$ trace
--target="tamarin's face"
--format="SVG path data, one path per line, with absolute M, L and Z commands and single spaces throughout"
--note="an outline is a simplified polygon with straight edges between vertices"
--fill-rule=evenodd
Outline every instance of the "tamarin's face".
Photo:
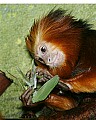
M 53 67 L 57 67 L 63 64 L 65 59 L 65 54 L 59 49 L 54 45 L 52 43 L 44 42 L 46 41 L 41 41 L 37 44 L 35 44 L 34 53 L 35 59 L 42 63 L 47 65 L 48 66 L 52 68 Z

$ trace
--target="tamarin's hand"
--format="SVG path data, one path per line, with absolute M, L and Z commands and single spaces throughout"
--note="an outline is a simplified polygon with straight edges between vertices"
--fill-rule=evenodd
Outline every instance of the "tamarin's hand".
M 43 83 L 49 80 L 53 77 L 46 69 L 44 69 L 37 67 L 36 70 L 37 77 L 38 83 L 44 82 Z M 26 77 L 30 80 L 32 77 L 32 73 L 33 75 L 32 70 L 30 70 L 26 73 Z

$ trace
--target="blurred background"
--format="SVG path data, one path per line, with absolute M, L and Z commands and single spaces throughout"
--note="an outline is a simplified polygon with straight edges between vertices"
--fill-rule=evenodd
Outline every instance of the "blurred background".
M 29 31 L 34 21 L 34 19 L 38 19 L 40 18 L 49 11 L 53 8 L 61 8 L 68 11 L 67 12 L 67 13 L 71 13 L 71 15 L 75 16 L 76 19 L 80 19 L 87 20 L 89 24 L 93 24 L 93 29 L 96 29 L 96 5 L 94 4 L 13 4 L 15 5 L 9 4 L 0 4 L 0 70 L 4 71 L 8 77 L 12 78 L 17 84 L 17 85 L 13 83 L 0 97 L 0 111 L 5 118 L 20 118 L 23 112 L 21 108 L 22 104 L 20 100 L 19 101 L 19 97 L 23 92 L 24 91 L 22 88 L 19 83 L 19 79 L 14 79 L 8 72 L 17 77 L 18 78 L 20 78 L 21 77 L 17 70 L 17 66 L 18 67 L 22 70 L 24 74 L 31 68 L 31 61 L 32 61 L 26 48 L 25 39 L 25 38 L 29 33 Z

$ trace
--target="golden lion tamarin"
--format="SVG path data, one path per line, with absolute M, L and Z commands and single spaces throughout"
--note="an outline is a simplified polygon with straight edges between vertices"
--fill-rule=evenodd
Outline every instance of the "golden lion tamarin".
M 46 74 L 52 77 L 52 76 L 57 75 L 60 77 L 60 82 L 64 87 L 64 85 L 68 87 L 69 88 L 67 89 L 73 93 L 82 93 L 80 92 L 87 93 L 92 93 L 96 92 L 96 31 L 92 29 L 90 24 L 89 24 L 85 21 L 75 19 L 74 17 L 69 15 L 65 15 L 65 11 L 60 9 L 56 9 L 58 10 L 52 10 L 45 16 L 40 20 L 35 21 L 30 31 L 30 35 L 27 36 L 26 40 L 26 44 L 28 49 L 33 56 L 37 65 L 37 72 L 39 73 Z M 55 93 L 53 93 L 49 95 L 49 97 L 45 100 L 45 104 L 54 108 L 61 110 L 68 110 L 78 105 L 74 99 L 67 96 L 60 96 Z

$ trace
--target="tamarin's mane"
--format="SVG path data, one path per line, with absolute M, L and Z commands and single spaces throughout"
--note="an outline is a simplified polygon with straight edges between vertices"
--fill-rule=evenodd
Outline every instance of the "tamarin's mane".
M 56 38 L 61 38 L 63 37 L 64 39 L 64 35 L 77 34 L 79 34 L 77 33 L 83 30 L 87 30 L 90 29 L 90 25 L 89 24 L 88 25 L 86 21 L 78 20 L 74 19 L 74 17 L 69 15 L 70 14 L 66 15 L 64 14 L 66 13 L 65 10 L 58 9 L 56 10 L 52 10 L 45 16 L 40 20 L 39 19 L 36 23 L 35 21 L 34 24 L 32 28 L 32 32 L 33 30 L 35 34 L 39 34 L 41 33 L 42 35 L 41 36 L 45 38 L 51 38 L 49 37 L 53 38 L 51 37 Z M 38 31 L 39 33 L 35 33 Z
M 96 45 L 93 38 L 91 42 L 91 40 L 88 35 L 95 35 L 96 31 L 92 30 L 91 29 L 91 25 L 89 24 L 85 21 L 75 19 L 74 17 L 69 14 L 66 15 L 66 11 L 61 9 L 57 9 L 57 10 L 52 9 L 49 13 L 39 20 L 35 21 L 31 29 L 30 34 L 27 38 L 26 43 L 30 52 L 34 52 L 33 45 L 37 42 L 37 38 L 39 38 L 39 42 L 43 40 L 47 41 L 45 42 L 50 42 L 57 46 L 62 50 L 68 52 L 65 54 L 69 54 L 75 58 L 77 53 L 82 52 L 78 55 L 80 56 L 82 53 L 85 54 L 81 56 L 86 57 L 82 59 L 87 59 L 90 55 L 91 53 L 95 55 L 92 56 L 92 54 L 90 59 L 92 59 L 96 56 L 96 52 L 93 51 L 92 45 L 93 46 L 95 46 L 94 49 L 96 51 Z M 67 49 L 66 51 L 64 48 L 65 46 Z M 81 45 L 83 46 L 81 50 Z
M 39 38 L 39 40 L 44 40 L 48 42 L 50 42 L 56 45 L 58 45 L 58 43 L 62 43 L 59 45 L 64 45 L 64 43 L 68 46 L 73 43 L 78 46 L 80 45 L 78 41 L 79 40 L 81 39 L 82 35 L 82 33 L 89 30 L 90 29 L 90 25 L 85 21 L 80 20 L 76 20 L 73 16 L 67 15 L 66 16 L 66 11 L 61 9 L 57 9 L 57 10 L 52 9 L 49 13 L 42 18 L 41 19 L 41 20 L 34 21 L 34 23 L 31 29 L 30 34 L 28 37 L 29 41 L 26 41 L 28 47 L 31 52 L 34 51 L 32 48 L 37 41 L 37 38 Z M 59 47 L 64 47 L 62 46 L 61 46 Z M 70 44 L 69 42 L 70 40 Z M 74 45 L 73 46 L 74 48 Z
M 69 14 L 66 15 L 66 11 L 61 9 L 57 9 L 57 10 L 52 9 L 51 11 L 40 20 L 34 21 L 34 23 L 31 29 L 31 30 L 29 37 L 30 41 L 31 39 L 32 45 L 35 41 L 36 43 L 36 38 L 39 37 L 39 39 L 45 40 L 49 42 L 51 38 L 51 42 L 53 42 L 53 44 L 55 39 L 55 44 L 57 41 L 57 43 L 63 41 L 64 43 L 64 38 L 71 39 L 73 36 L 73 39 L 77 38 L 81 38 L 82 34 L 82 32 L 89 30 L 91 27 L 89 23 L 88 25 L 86 21 L 84 21 L 75 19 L 74 17 Z

